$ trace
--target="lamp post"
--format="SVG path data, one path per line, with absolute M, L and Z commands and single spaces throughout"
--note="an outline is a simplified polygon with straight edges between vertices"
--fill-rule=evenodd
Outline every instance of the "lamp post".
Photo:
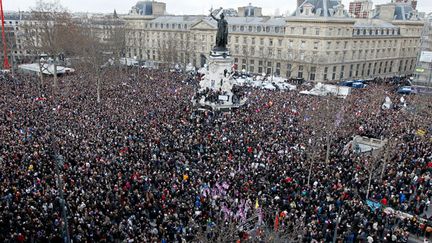
M 140 66 L 139 61 L 137 56 L 134 56 L 135 64 L 137 64 L 137 80 L 139 78 L 140 68 Z

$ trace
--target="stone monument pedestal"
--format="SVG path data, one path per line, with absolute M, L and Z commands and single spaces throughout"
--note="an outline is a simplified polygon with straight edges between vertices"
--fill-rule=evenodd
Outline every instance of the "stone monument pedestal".
M 232 84 L 229 82 L 233 60 L 228 51 L 224 52 L 212 51 L 209 58 L 208 69 L 205 74 L 204 79 L 200 82 L 200 86 L 201 90 L 208 89 L 206 88 L 217 91 L 223 89 L 221 90 L 227 91 L 232 89 Z
M 217 110 L 222 109 L 230 109 L 239 107 L 245 103 L 246 99 L 240 100 L 233 92 L 233 88 L 232 71 L 233 59 L 230 55 L 229 51 L 225 49 L 223 51 L 219 48 L 214 48 L 210 55 L 207 69 L 204 73 L 204 78 L 200 82 L 200 88 L 197 94 L 204 94 L 194 98 L 195 104 L 199 106 Z

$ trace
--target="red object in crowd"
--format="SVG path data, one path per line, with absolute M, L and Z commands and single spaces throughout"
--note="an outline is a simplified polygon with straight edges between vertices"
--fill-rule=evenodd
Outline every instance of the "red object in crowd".
M 276 231 L 277 233 L 279 226 L 279 217 L 277 214 L 275 219 L 274 226 L 274 231 Z
M 253 153 L 253 151 L 252 147 L 248 146 L 247 149 L 248 154 L 249 153 Z
M 34 100 L 36 101 L 44 101 L 47 99 L 44 97 L 39 97 Z
M 381 200 L 381 204 L 385 206 L 387 206 L 387 200 L 388 199 L 384 198 Z
M 429 162 L 427 165 L 428 168 L 432 168 L 432 162 Z
M 5 25 L 4 16 L 3 5 L 2 0 L 0 0 L 0 10 L 2 25 L 2 35 L 4 58 L 3 68 L 5 69 L 9 69 L 10 67 L 8 60 L 7 49 L 7 45 L 5 32 L 5 28 L 4 23 Z
M 21 233 L 19 233 L 16 240 L 18 241 L 16 242 L 25 242 L 25 238 L 23 234 Z

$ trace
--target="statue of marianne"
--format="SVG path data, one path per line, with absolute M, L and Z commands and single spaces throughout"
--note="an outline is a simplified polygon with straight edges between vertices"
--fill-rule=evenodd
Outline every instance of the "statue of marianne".
M 217 50 L 224 51 L 228 49 L 226 47 L 228 43 L 228 22 L 225 20 L 224 15 L 222 12 L 220 15 L 220 19 L 216 18 L 211 12 L 210 15 L 214 20 L 216 20 L 218 23 L 218 29 L 216 37 L 216 45 L 214 49 Z

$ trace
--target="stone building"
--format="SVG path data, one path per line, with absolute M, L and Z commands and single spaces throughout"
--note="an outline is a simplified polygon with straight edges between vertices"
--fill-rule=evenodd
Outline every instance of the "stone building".
M 10 65 L 14 65 L 15 66 L 25 61 L 29 53 L 26 51 L 24 43 L 22 28 L 22 24 L 27 15 L 26 13 L 22 12 L 4 12 L 5 22 L 5 30 L 6 40 L 8 52 L 8 57 Z M 3 54 L 0 58 L 1 59 L 1 63 L 3 63 Z
M 429 15 L 425 20 L 424 28 L 422 34 L 420 49 L 421 53 L 419 53 L 417 63 L 414 74 L 414 81 L 413 79 L 414 84 L 421 85 L 432 86 L 432 15 Z
M 373 19 L 358 19 L 350 18 L 342 5 L 337 1 L 329 1 L 325 5 L 322 0 L 306 0 L 290 17 L 228 17 L 229 29 L 229 48 L 239 68 L 254 73 L 263 73 L 279 75 L 285 77 L 296 77 L 314 81 L 368 78 L 382 76 L 404 75 L 413 73 L 418 50 L 423 23 L 414 14 L 383 20 L 386 16 L 383 11 L 376 14 Z M 191 63 L 196 66 L 204 66 L 215 41 L 216 22 L 207 16 L 183 16 L 129 15 L 124 17 L 126 22 L 126 42 L 129 57 L 137 56 L 143 59 L 170 65 Z
M 369 18 L 373 8 L 373 2 L 370 0 L 354 0 L 354 1 L 349 3 L 349 12 L 352 17 L 357 18 Z
M 416 9 L 417 5 L 417 0 L 392 0 L 392 3 L 406 3 L 411 5 L 413 9 Z

